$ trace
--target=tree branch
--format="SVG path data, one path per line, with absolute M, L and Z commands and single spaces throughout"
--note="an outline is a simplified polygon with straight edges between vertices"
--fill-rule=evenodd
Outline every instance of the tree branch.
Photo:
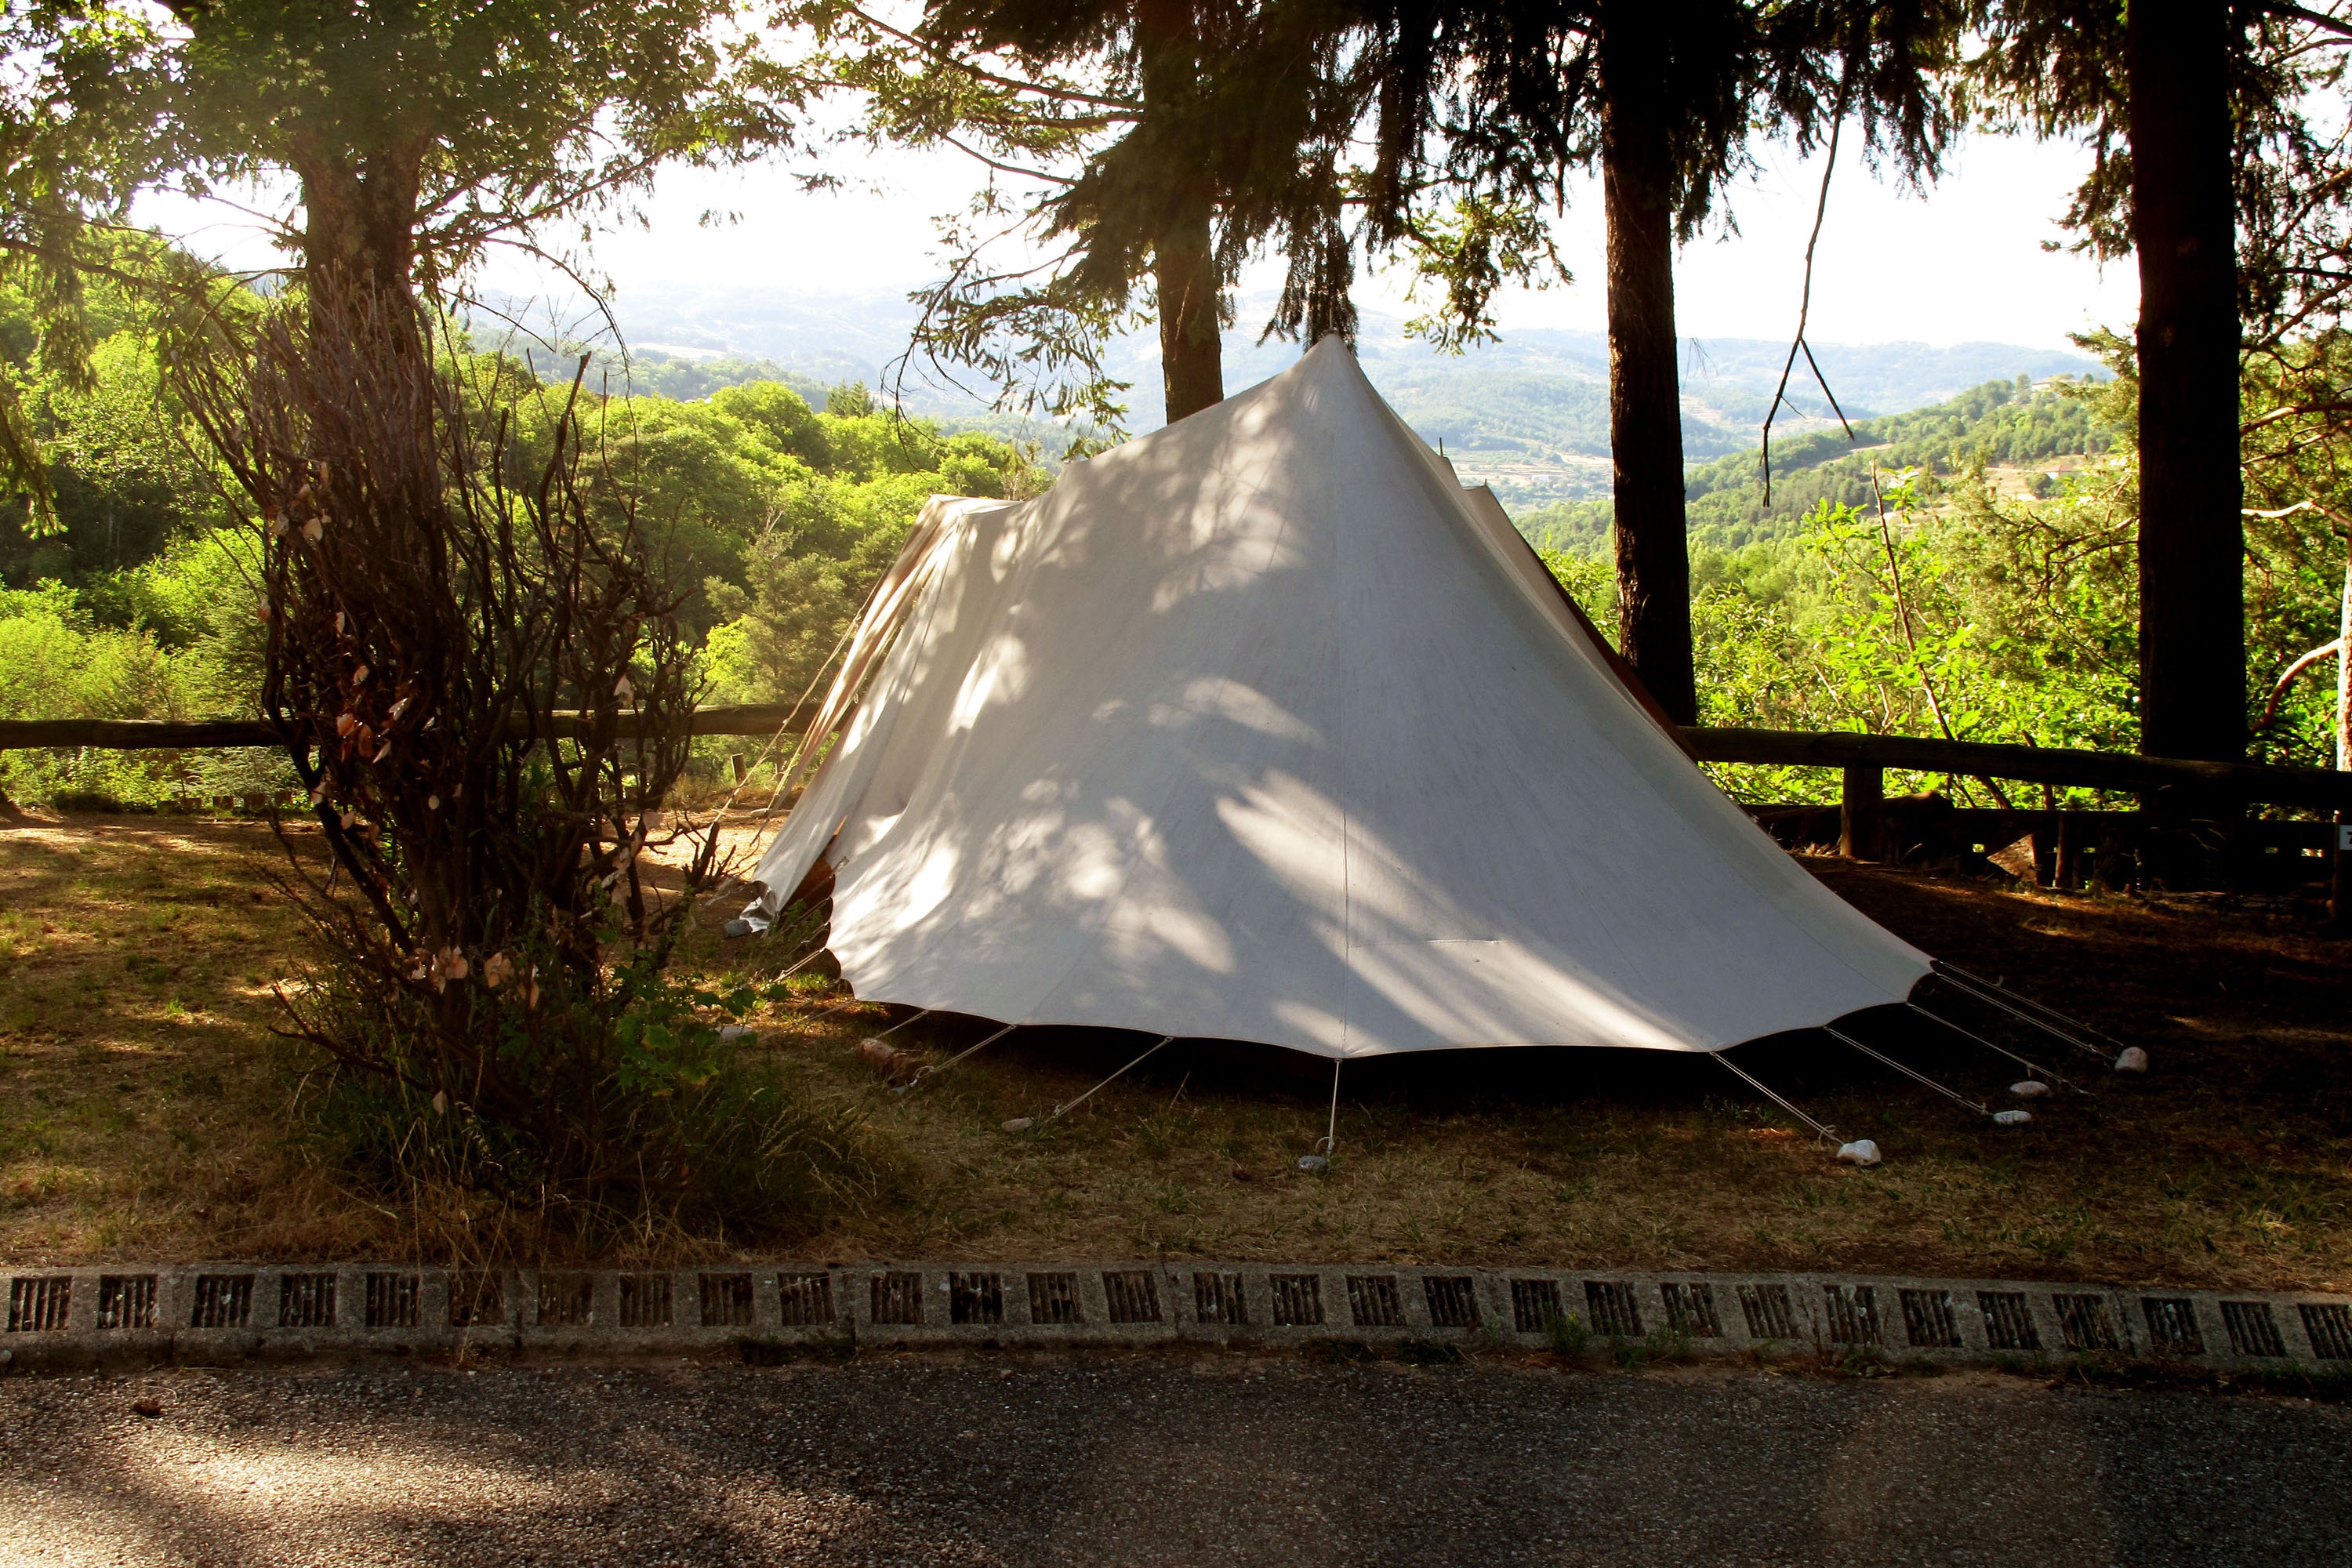
M 2256 8 L 2268 14 L 2313 26 L 2347 38 L 2352 38 L 2352 25 L 2335 17 L 2292 4 L 2287 0 L 2256 0 Z
M 2306 652 L 2291 663 L 2276 682 L 2265 704 L 2263 715 L 2255 728 L 2265 729 L 2273 724 L 2278 703 L 2293 681 L 2305 670 L 2344 651 L 2345 644 L 2341 637 Z
M 1076 89 L 1060 89 L 998 75 L 982 68 L 932 41 L 894 26 L 859 6 L 851 5 L 849 11 L 876 30 L 908 45 L 937 62 L 977 79 L 1012 90 L 1065 101 L 1087 103 L 1139 116 L 1143 108 L 1139 102 L 1086 92 Z

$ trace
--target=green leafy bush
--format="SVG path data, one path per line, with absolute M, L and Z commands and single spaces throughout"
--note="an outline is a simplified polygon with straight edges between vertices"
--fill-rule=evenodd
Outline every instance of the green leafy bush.
M 188 707 L 184 672 L 146 629 L 99 626 L 72 591 L 53 581 L 30 591 L 0 591 L 0 719 L 107 719 L 183 716 Z M 176 758 L 80 747 L 39 751 L 0 751 L 0 793 L 16 800 L 144 804 L 168 798 L 180 787 Z

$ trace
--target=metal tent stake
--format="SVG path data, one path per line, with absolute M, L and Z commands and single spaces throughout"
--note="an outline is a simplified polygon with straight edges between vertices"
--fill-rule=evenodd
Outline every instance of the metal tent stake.
M 1990 1041 L 1961 1026 L 1915 1003 L 1906 1003 L 1908 1009 L 1933 1022 L 2021 1065 L 2032 1074 L 2048 1078 L 2078 1093 L 2087 1092 L 2063 1075 Z
M 1316 1145 L 1314 1152 L 1300 1157 L 1297 1163 L 1299 1168 L 1312 1173 L 1328 1170 L 1331 1156 L 1336 1149 L 1336 1121 L 1340 1073 L 1344 1058 L 1335 1057 L 1330 1101 L 1329 1120 L 1326 1137 Z
M 1071 1101 L 1059 1105 L 1044 1120 L 1048 1123 L 1056 1121 L 1164 1047 L 1176 1037 L 1171 1035 L 1162 1037 L 1146 1051 Z
M 1834 1129 L 1813 1119 L 1731 1060 L 1722 1049 L 1710 1053 L 1717 1061 L 1737 1077 L 1817 1134 L 1837 1144 L 1836 1159 L 1861 1166 L 1871 1166 L 1881 1163 L 1882 1157 L 1874 1140 L 1864 1139 L 1847 1142 L 1841 1142 Z
M 2014 1018 L 2102 1060 L 2110 1060 L 2107 1051 L 2089 1043 L 2083 1036 L 2096 1036 L 2119 1054 L 2113 1060 L 2119 1068 L 2137 1047 L 2127 1047 L 2105 1033 L 1948 963 L 1933 960 L 1933 973 L 1959 990 L 2003 1011 Z M 2145 1052 L 2140 1053 L 2139 1065 L 2144 1070 Z
M 1018 1028 L 1018 1023 L 1005 1026 L 937 1067 L 926 1065 L 906 1084 L 894 1089 L 891 1092 L 903 1094 L 922 1083 L 929 1077 L 951 1068 Z M 915 1020 L 910 1018 L 904 1023 L 910 1023 Z
M 1996 1114 L 1990 1106 L 1971 1100 L 1920 1072 L 1833 1027 L 1823 1026 L 1823 1032 L 1870 1058 L 1898 1071 L 1988 1119 L 1995 1118 Z M 2021 1120 L 2029 1118 L 2031 1113 L 2021 1111 L 1998 1113 Z

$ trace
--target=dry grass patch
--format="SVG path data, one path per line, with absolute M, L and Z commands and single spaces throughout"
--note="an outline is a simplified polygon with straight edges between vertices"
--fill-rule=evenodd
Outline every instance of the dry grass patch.
M 761 1048 L 804 1094 L 863 1105 L 916 1175 L 904 1198 L 845 1219 L 797 1252 L 830 1258 L 960 1253 L 1013 1260 L 1108 1256 L 1874 1269 L 2135 1279 L 2258 1288 L 2352 1286 L 2352 952 L 2288 919 L 2191 900 L 2165 903 L 2011 892 L 1967 882 L 1822 864 L 1826 882 L 1906 938 L 2147 1045 L 2158 1070 L 2139 1082 L 2104 1075 L 2085 1058 L 2053 1061 L 2095 1092 L 2055 1100 L 2032 1128 L 2001 1132 L 1861 1058 L 1805 1041 L 1744 1047 L 1753 1070 L 1849 1135 L 1876 1137 L 1890 1159 L 1868 1173 L 1837 1166 L 1708 1060 L 1640 1053 L 1482 1051 L 1351 1064 L 1343 1074 L 1338 1161 L 1323 1176 L 1297 1170 L 1326 1124 L 1328 1065 L 1264 1047 L 1180 1043 L 1052 1127 L 1008 1135 L 1000 1125 L 1075 1097 L 1149 1043 L 1101 1031 L 1026 1030 L 902 1096 L 856 1062 L 856 1038 L 906 1013 L 863 1006 L 813 1023 L 834 992 L 761 1018 Z M 257 824 L 79 817 L 0 829 L 1 1250 L 10 1258 L 447 1253 L 458 1215 L 352 1186 L 284 1137 L 291 1079 L 268 1047 L 269 983 L 293 962 L 291 919 L 265 889 L 278 851 Z M 1959 1086 L 1994 1094 L 2016 1073 L 1974 1048 L 1910 1034 L 1898 1018 L 1883 1037 Z M 700 931 L 688 943 L 688 967 L 763 977 L 776 955 Z M 975 1019 L 925 1018 L 894 1037 L 939 1061 L 992 1027 Z M 690 1257 L 684 1239 L 642 1237 L 631 1257 Z
M 283 1253 L 299 1256 L 352 1242 L 388 1244 L 394 1218 L 355 1207 L 327 1173 L 287 1158 L 282 1131 L 290 1089 L 271 1054 L 272 987 L 289 969 L 294 922 L 271 881 L 284 859 L 259 823 L 156 817 L 17 817 L 0 825 L 0 1214 L 6 1255 L 14 1258 Z

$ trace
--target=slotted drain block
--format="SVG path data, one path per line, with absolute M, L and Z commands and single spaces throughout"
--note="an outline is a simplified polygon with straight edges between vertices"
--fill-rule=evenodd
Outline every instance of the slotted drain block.
M 922 1274 L 915 1271 L 889 1271 L 873 1274 L 870 1286 L 871 1321 L 878 1325 L 920 1325 L 923 1321 Z
M 1474 1329 L 1479 1326 L 1480 1317 L 1472 1276 L 1424 1276 L 1423 1280 L 1425 1298 L 1433 1328 Z
M 753 1278 L 748 1273 L 700 1274 L 698 1281 L 702 1325 L 706 1327 L 748 1327 L 754 1322 Z
M 1908 1342 L 1914 1348 L 1958 1348 L 1962 1342 L 1953 1314 L 1948 1291 L 1938 1289 L 1904 1289 L 1897 1290 Z
M 2158 1354 L 2204 1354 L 2204 1344 L 2191 1299 L 2142 1298 L 2142 1305 L 2153 1352 Z
M 2260 1301 L 2222 1301 L 2221 1307 L 2225 1325 L 2234 1350 L 2242 1356 L 2274 1358 L 2283 1357 L 2285 1352 L 2279 1331 L 2268 1303 Z
M 1193 1276 L 1196 1321 L 1205 1324 L 1246 1325 L 1248 1321 L 1241 1278 L 1238 1274 L 1196 1272 Z
M 1786 1285 L 1779 1284 L 1739 1285 L 1737 1289 L 1750 1338 L 1756 1340 L 1784 1340 L 1795 1337 L 1793 1308 Z
M 1076 1273 L 1031 1273 L 1027 1277 L 1031 1322 L 1037 1325 L 1076 1324 L 1084 1321 Z
M 2031 1351 L 2040 1348 L 2039 1336 L 2024 1293 L 1979 1291 L 1978 1300 L 1984 1321 L 1989 1348 L 1999 1351 Z
M 1584 1284 L 1590 1323 L 1595 1332 L 1623 1338 L 1640 1338 L 1643 1331 L 1634 1287 L 1625 1282 L 1586 1280 Z
M 1110 1322 L 1117 1324 L 1152 1323 L 1162 1321 L 1154 1275 L 1146 1270 L 1106 1271 L 1102 1276 Z
M 593 1325 L 594 1319 L 594 1277 L 584 1274 L 553 1274 L 541 1276 L 539 1289 L 539 1324 L 543 1327 L 577 1327 Z
M 2352 1305 L 2337 1303 L 2305 1303 L 2300 1306 L 2300 1313 L 2315 1356 L 2320 1359 L 2352 1362 Z
M 280 1279 L 278 1327 L 284 1329 L 332 1328 L 336 1320 L 336 1276 L 331 1272 L 282 1273 Z
M 454 1328 L 502 1325 L 506 1320 L 504 1281 L 502 1273 L 492 1271 L 459 1271 L 449 1276 L 449 1321 Z
M 71 1280 L 69 1276 L 54 1277 L 16 1277 L 10 1282 L 7 1329 L 10 1332 L 53 1331 L 67 1328 L 69 1310 Z
M 1274 1304 L 1274 1322 L 1279 1326 L 1316 1326 L 1324 1323 L 1324 1310 L 1320 1298 L 1319 1277 L 1310 1274 L 1276 1274 L 1268 1277 Z
M 2105 1297 L 2095 1295 L 2053 1295 L 2051 1303 L 2059 1321 L 2066 1348 L 2076 1352 L 2118 1350 L 2118 1336 Z
M 1664 1283 L 1661 1289 L 1669 1327 L 1675 1331 L 1696 1338 L 1719 1338 L 1722 1332 L 1711 1285 L 1704 1282 Z
M 813 1326 L 829 1324 L 835 1321 L 829 1275 L 823 1273 L 780 1273 L 777 1279 L 781 1323 L 785 1326 Z
M 1831 1342 L 1850 1345 L 1882 1344 L 1883 1341 L 1875 1306 L 1874 1287 L 1861 1285 L 1854 1286 L 1823 1285 L 1823 1294 Z
M 1347 1277 L 1347 1283 L 1351 1318 L 1354 1324 L 1360 1327 L 1402 1327 L 1404 1321 L 1395 1277 L 1389 1275 Z
M 255 1277 L 249 1274 L 199 1276 L 195 1282 L 190 1324 L 194 1329 L 221 1329 L 247 1327 L 250 1321 Z
M 665 1274 L 622 1275 L 618 1281 L 618 1311 L 620 1326 L 625 1329 L 668 1328 L 673 1322 L 672 1279 Z
M 1000 1324 L 1004 1321 L 1001 1276 L 993 1273 L 971 1273 L 950 1272 L 949 1278 L 950 1317 L 952 1324 Z
M 370 1273 L 366 1278 L 365 1326 L 372 1329 L 415 1328 L 419 1322 L 420 1278 L 416 1274 L 391 1273 Z
M 1522 1333 L 1542 1332 L 1549 1321 L 1565 1318 L 1559 1287 L 1556 1281 L 1536 1279 L 1517 1279 L 1510 1281 L 1515 1327 Z
M 151 1330 L 156 1327 L 158 1276 L 152 1274 L 132 1276 L 105 1276 L 100 1279 L 97 1326 L 101 1330 Z

